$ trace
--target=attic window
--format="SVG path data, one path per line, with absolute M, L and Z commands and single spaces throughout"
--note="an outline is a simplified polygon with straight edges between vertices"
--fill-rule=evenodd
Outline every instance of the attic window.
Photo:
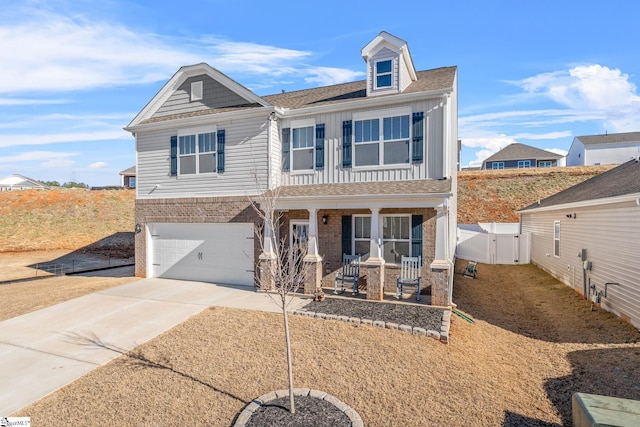
M 203 98 L 203 82 L 201 81 L 191 82 L 191 101 L 195 101 L 200 100 Z
M 385 60 L 383 61 L 379 61 L 375 63 L 375 84 L 376 89 L 392 87 L 393 80 L 392 77 L 392 60 Z

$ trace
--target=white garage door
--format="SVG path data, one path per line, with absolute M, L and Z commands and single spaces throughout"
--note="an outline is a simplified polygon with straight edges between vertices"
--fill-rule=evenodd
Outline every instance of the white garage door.
M 152 277 L 157 277 L 208 282 L 215 283 L 254 286 L 254 233 L 253 224 L 249 223 L 185 224 L 154 223 L 147 226 L 150 236 L 150 245 L 147 252 L 148 272 Z

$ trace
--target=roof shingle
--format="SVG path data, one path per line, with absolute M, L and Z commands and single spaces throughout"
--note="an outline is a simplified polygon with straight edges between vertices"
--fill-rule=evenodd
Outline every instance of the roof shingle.
M 483 163 L 497 161 L 520 160 L 534 159 L 539 160 L 553 160 L 562 158 L 563 156 L 559 154 L 518 143 L 512 143 L 486 159 Z

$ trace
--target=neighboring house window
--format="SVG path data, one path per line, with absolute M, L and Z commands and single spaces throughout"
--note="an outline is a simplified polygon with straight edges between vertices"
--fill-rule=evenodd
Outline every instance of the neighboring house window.
M 385 262 L 389 263 L 400 264 L 402 256 L 411 256 L 411 215 L 404 216 L 382 216 L 383 228 L 383 255 Z
M 531 164 L 530 160 L 520 160 L 522 161 L 518 161 L 518 168 L 530 168 Z
M 315 124 L 314 120 L 293 121 L 290 128 L 282 128 L 282 163 L 283 171 L 311 171 L 324 168 L 324 124 Z
M 178 169 L 180 175 L 215 173 L 217 172 L 216 143 L 216 131 L 211 132 L 205 132 L 178 136 Z
M 492 169 L 504 169 L 504 162 L 492 162 Z
M 551 167 L 553 166 L 552 161 L 542 161 L 538 162 L 538 167 Z
M 397 116 L 359 120 L 354 120 L 354 166 L 371 166 L 401 164 L 409 164 L 410 158 L 410 115 L 405 115 Z
M 371 225 L 371 216 L 353 216 L 354 225 L 353 226 L 354 231 L 353 232 L 354 240 L 353 253 L 361 256 L 361 260 L 365 260 L 369 257 L 370 249 Z
M 130 177 L 129 179 L 129 183 L 128 183 L 129 188 L 135 188 L 136 186 L 136 178 L 134 177 Z
M 383 61 L 379 61 L 375 63 L 375 87 L 376 89 L 392 87 L 393 86 L 392 69 L 392 60 L 385 60 Z
M 203 83 L 202 81 L 198 81 L 196 82 L 192 82 L 190 87 L 191 91 L 190 96 L 190 100 L 193 101 L 202 100 L 203 98 Z
M 554 221 L 554 256 L 559 257 L 560 255 L 560 221 Z

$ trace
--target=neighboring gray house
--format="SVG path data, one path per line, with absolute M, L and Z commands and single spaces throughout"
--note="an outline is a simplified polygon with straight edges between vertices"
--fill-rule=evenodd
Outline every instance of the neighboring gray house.
M 626 162 L 630 159 L 640 155 L 640 132 L 630 132 L 628 133 L 622 133 L 598 135 L 581 136 L 575 137 L 567 155 L 567 166 L 571 166 L 619 164 Z
M 481 169 L 486 170 L 526 168 L 549 167 L 562 166 L 563 155 L 558 154 L 519 143 L 512 143 L 491 156 L 484 161 Z
M 640 278 L 638 271 L 640 264 L 640 161 L 634 159 L 525 208 L 520 211 L 521 232 L 531 234 L 531 261 L 583 295 L 591 297 L 595 293 L 604 291 L 605 284 L 611 282 L 617 284 L 608 286 L 606 298 L 602 298 L 602 307 L 616 314 L 640 329 Z M 589 284 L 596 286 L 590 293 Z
M 136 169 L 135 165 L 131 167 L 124 170 L 119 173 L 121 176 L 121 186 L 127 188 L 136 188 Z
M 37 189 L 49 189 L 49 187 L 37 181 L 23 176 L 18 174 L 14 174 L 0 179 L 0 191 L 20 190 Z
M 166 277 L 253 286 L 262 266 L 274 259 L 270 249 L 278 236 L 290 242 L 294 235 L 305 237 L 309 248 L 303 264 L 310 272 L 305 292 L 314 292 L 321 286 L 331 286 L 344 254 L 362 254 L 368 299 L 381 299 L 384 291 L 394 291 L 401 255 L 423 256 L 423 283 L 432 287 L 432 304 L 450 305 L 455 251 L 457 183 L 457 68 L 453 67 L 416 71 L 406 42 L 383 31 L 362 49 L 366 80 L 261 97 L 205 63 L 182 67 L 126 128 L 135 136 L 137 153 L 136 214 L 136 276 Z M 250 198 L 280 187 L 276 207 L 283 215 L 283 228 L 262 234 L 265 252 L 253 233 L 263 227 L 250 202 Z

